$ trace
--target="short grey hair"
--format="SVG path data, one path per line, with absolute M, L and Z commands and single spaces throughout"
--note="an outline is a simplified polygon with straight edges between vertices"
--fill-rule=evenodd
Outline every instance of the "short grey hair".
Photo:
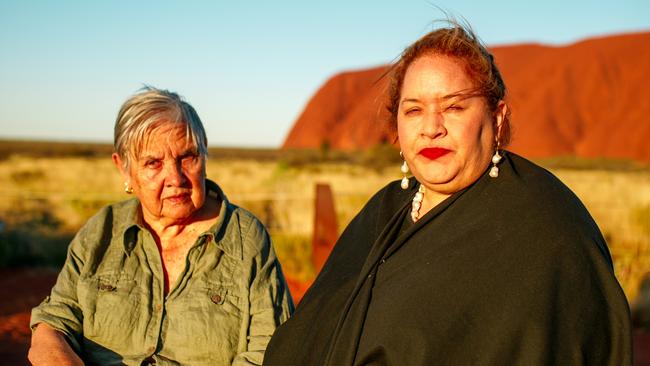
M 195 109 L 180 96 L 174 92 L 149 86 L 145 87 L 124 102 L 117 116 L 114 131 L 114 149 L 122 160 L 125 168 L 129 167 L 131 160 L 139 155 L 149 133 L 156 128 L 163 124 L 169 123 L 186 125 L 186 139 L 191 142 L 201 156 L 207 157 L 207 137 L 202 123 Z

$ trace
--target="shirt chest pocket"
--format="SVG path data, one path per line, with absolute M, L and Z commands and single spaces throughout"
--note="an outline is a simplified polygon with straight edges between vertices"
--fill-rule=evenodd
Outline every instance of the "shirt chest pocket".
M 136 280 L 124 273 L 104 273 L 85 278 L 80 278 L 78 289 L 79 301 L 82 309 L 84 321 L 84 336 L 111 343 L 119 339 L 124 339 L 124 330 L 129 329 L 133 330 L 139 328 L 137 323 L 142 315 L 142 307 L 147 305 L 148 300 L 144 296 Z
M 207 299 L 206 304 L 209 311 L 220 311 L 224 312 L 230 316 L 239 317 L 241 312 L 241 299 L 236 287 L 230 284 L 216 283 L 207 282 L 205 289 L 205 296 Z
M 209 359 L 215 355 L 210 355 L 213 349 L 228 350 L 236 350 L 239 340 L 242 322 L 242 299 L 233 284 L 225 283 L 216 283 L 197 279 L 188 291 L 184 291 L 182 296 L 167 303 L 167 321 L 166 343 L 183 349 L 187 349 L 189 353 L 198 358 L 206 357 Z M 196 347 L 203 342 L 210 345 L 209 347 Z
M 192 284 L 188 290 L 183 292 L 180 298 L 175 300 L 174 303 L 185 309 L 187 309 L 194 313 L 199 314 L 206 319 L 214 317 L 220 318 L 223 317 L 239 318 L 243 304 L 241 303 L 242 299 L 236 285 L 232 283 L 214 282 L 204 279 L 197 280 Z M 168 302 L 168 306 L 173 305 Z
M 227 318 L 226 322 L 234 321 L 239 322 L 248 300 L 248 295 L 241 290 L 239 283 L 239 279 L 244 276 L 241 272 L 239 263 L 226 256 L 221 256 L 217 265 L 207 270 L 201 271 L 188 282 L 187 290 L 182 292 L 180 302 L 183 308 L 187 308 L 216 324 L 225 322 L 223 318 Z

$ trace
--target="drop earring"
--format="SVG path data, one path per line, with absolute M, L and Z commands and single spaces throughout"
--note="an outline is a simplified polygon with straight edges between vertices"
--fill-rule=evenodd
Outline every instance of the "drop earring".
M 126 194 L 131 194 L 133 193 L 133 189 L 126 180 L 124 183 L 124 190 Z
M 499 143 L 497 139 L 495 152 L 491 159 L 493 166 L 490 168 L 489 175 L 492 178 L 497 178 L 499 174 L 499 169 L 496 165 L 502 160 L 502 156 L 499 153 Z
M 400 156 L 403 160 L 403 162 L 400 168 L 401 172 L 403 173 L 403 177 L 400 184 L 402 189 L 406 190 L 409 186 L 409 179 L 406 175 L 409 171 L 408 165 L 407 164 L 404 158 L 402 151 L 400 151 Z

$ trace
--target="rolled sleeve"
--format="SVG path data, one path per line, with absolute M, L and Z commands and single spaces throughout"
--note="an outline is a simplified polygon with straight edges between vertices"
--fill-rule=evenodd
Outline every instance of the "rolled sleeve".
M 83 316 L 78 301 L 76 287 L 83 261 L 79 251 L 82 249 L 82 233 L 80 232 L 75 237 L 68 248 L 66 260 L 62 269 L 58 276 L 56 283 L 51 292 L 51 295 L 46 297 L 43 302 L 36 307 L 32 309 L 30 324 L 32 330 L 40 323 L 44 323 L 65 335 L 72 348 L 79 354 L 81 350 L 80 344 L 83 329 L 82 320 Z
M 268 234 L 260 222 L 254 221 L 244 241 L 245 247 L 258 249 L 252 259 L 250 266 L 251 271 L 249 292 L 250 316 L 247 334 L 246 350 L 238 354 L 233 361 L 233 365 L 261 365 L 266 347 L 276 328 L 290 317 L 294 308 L 290 293 Z

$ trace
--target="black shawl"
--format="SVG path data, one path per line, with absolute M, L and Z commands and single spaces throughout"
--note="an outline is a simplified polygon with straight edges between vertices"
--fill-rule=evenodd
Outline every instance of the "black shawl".
M 415 182 L 405 191 L 395 181 L 376 194 L 343 232 L 323 269 L 299 305 L 293 317 L 277 330 L 267 348 L 264 364 L 277 366 L 304 365 L 513 365 L 629 365 L 632 361 L 629 309 L 623 293 L 614 276 L 611 257 L 599 229 L 579 199 L 551 173 L 516 155 L 509 153 L 500 165 L 500 175 L 494 179 L 485 174 L 471 186 L 453 195 L 435 207 L 413 225 L 403 225 L 409 218 L 410 204 L 416 189 Z

